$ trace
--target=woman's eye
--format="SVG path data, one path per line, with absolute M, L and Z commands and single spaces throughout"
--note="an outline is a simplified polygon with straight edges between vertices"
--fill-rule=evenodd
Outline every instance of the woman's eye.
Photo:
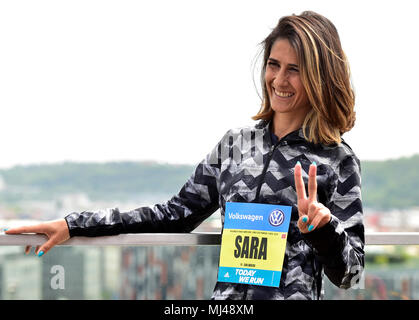
M 279 63 L 271 61 L 267 61 L 269 62 L 267 64 L 272 68 L 280 68 L 280 67 Z M 289 71 L 296 72 L 296 73 L 300 71 L 297 68 L 293 67 L 292 67 L 288 69 Z

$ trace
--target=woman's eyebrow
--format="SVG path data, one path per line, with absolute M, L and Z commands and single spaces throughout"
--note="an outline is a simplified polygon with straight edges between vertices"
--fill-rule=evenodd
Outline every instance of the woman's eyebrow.
M 268 60 L 269 60 L 276 63 L 280 64 L 281 63 L 277 60 L 273 58 L 268 58 Z M 294 64 L 288 64 L 288 66 L 293 67 L 299 68 L 298 67 L 298 65 Z

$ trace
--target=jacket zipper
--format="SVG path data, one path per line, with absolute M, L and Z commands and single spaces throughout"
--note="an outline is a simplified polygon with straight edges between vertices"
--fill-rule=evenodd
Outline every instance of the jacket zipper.
M 255 199 L 256 203 L 260 203 L 260 193 L 262 185 L 265 179 L 266 173 L 275 150 L 281 143 L 290 133 L 283 137 L 273 145 L 272 140 L 269 136 L 269 139 L 271 143 L 270 152 L 269 150 L 268 155 L 261 174 L 261 178 L 257 188 L 256 195 Z M 245 285 L 244 289 L 243 300 L 246 300 L 247 296 L 247 293 L 249 285 Z
M 263 171 L 262 172 L 260 181 L 257 188 L 255 200 L 256 202 L 260 202 L 260 198 L 259 200 L 261 188 L 263 183 L 265 179 L 266 173 L 274 151 L 280 143 L 282 139 L 275 144 L 276 145 L 271 145 L 270 150 L 268 154 L 267 159 L 264 165 Z
M 257 188 L 256 195 L 255 199 L 258 204 L 260 201 L 259 197 L 260 195 L 261 187 L 265 179 L 266 173 L 273 155 L 274 150 L 275 150 L 282 140 L 282 139 L 275 144 L 276 145 L 271 145 L 270 150 L 267 157 L 266 162 L 264 165 L 263 171 L 262 172 L 260 181 Z M 244 290 L 243 296 L 243 300 L 246 300 L 247 296 L 247 293 L 249 285 L 245 285 Z

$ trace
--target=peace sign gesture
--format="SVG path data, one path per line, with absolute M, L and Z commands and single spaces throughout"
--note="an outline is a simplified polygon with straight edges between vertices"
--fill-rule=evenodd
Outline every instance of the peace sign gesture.
M 317 172 L 317 167 L 314 161 L 309 167 L 308 190 L 309 196 L 307 197 L 306 195 L 304 182 L 302 176 L 302 168 L 300 162 L 297 162 L 294 171 L 295 184 L 297 195 L 297 202 L 299 214 L 299 219 L 297 225 L 301 233 L 311 232 L 312 230 L 320 228 L 329 222 L 331 218 L 331 213 L 329 209 L 317 201 L 317 180 L 316 176 Z

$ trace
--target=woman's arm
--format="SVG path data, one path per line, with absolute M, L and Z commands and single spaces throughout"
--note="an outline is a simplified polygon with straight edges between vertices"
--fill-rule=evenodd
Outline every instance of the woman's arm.
M 329 222 L 320 228 L 308 233 L 303 233 L 303 236 L 313 249 L 317 259 L 323 264 L 325 273 L 332 282 L 337 286 L 341 288 L 349 288 L 355 284 L 364 268 L 364 245 L 365 241 L 363 219 L 363 212 L 361 198 L 361 177 L 360 162 L 354 155 L 350 155 L 341 161 L 337 171 L 338 179 L 335 190 L 330 200 L 325 206 L 331 211 L 331 218 Z
M 117 208 L 92 212 L 72 213 L 65 217 L 69 228 L 70 236 L 94 236 L 113 235 L 123 233 L 158 232 L 189 232 L 196 228 L 199 224 L 207 218 L 218 209 L 219 201 L 218 179 L 221 165 L 220 152 L 221 145 L 225 138 L 223 138 L 203 160 L 199 163 L 191 176 L 178 193 L 165 203 L 155 205 L 151 207 L 141 207 L 131 211 L 125 212 L 120 212 Z
M 157 232 L 189 232 L 196 228 L 199 224 L 216 211 L 219 205 L 219 195 L 218 184 L 221 165 L 221 148 L 228 136 L 228 131 L 223 138 L 215 147 L 197 166 L 192 175 L 181 189 L 179 193 L 163 204 L 157 204 L 152 207 L 142 207 L 126 212 L 120 212 L 117 208 L 90 212 L 72 213 L 59 220 L 59 223 L 51 221 L 36 225 L 9 229 L 6 234 L 31 233 L 39 233 L 48 235 L 48 241 L 36 249 L 36 252 L 44 254 L 54 246 L 73 236 L 97 236 L 114 235 L 122 233 Z M 31 247 L 27 247 L 25 252 L 29 252 Z
M 198 225 L 218 209 L 218 196 L 217 179 L 218 169 L 208 164 L 206 158 L 198 165 L 192 175 L 181 189 L 179 193 L 163 204 L 157 204 L 152 207 L 141 207 L 131 211 L 125 212 L 120 212 L 117 208 L 91 212 L 72 213 L 65 217 L 69 228 L 70 236 L 94 236 L 113 235 L 123 233 L 158 232 L 189 232 L 196 228 Z

